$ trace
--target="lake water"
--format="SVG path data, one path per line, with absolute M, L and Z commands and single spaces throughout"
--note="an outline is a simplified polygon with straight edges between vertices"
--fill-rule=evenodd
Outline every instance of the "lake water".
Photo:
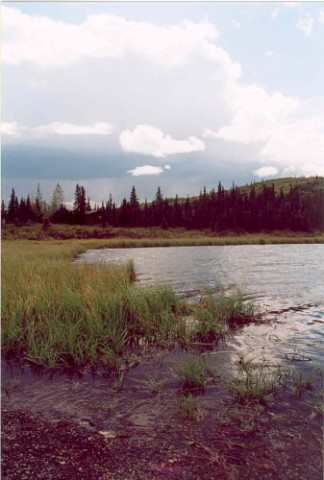
M 144 285 L 168 284 L 181 295 L 194 299 L 207 290 L 215 293 L 239 290 L 254 300 L 259 310 L 264 312 L 266 322 L 261 325 L 249 325 L 228 341 L 228 347 L 236 352 L 280 363 L 284 362 L 297 364 L 304 368 L 309 366 L 324 367 L 324 245 L 314 245 L 267 245 L 140 248 L 90 250 L 80 256 L 79 261 L 90 263 L 105 262 L 124 262 L 133 258 L 139 283 Z

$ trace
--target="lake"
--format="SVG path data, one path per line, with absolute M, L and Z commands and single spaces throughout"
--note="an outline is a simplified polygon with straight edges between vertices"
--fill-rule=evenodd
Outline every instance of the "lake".
M 125 262 L 130 259 L 134 261 L 138 282 L 143 285 L 167 284 L 174 288 L 179 295 L 187 297 L 194 301 L 207 290 L 217 295 L 218 292 L 229 292 L 238 290 L 254 301 L 258 309 L 264 313 L 265 322 L 261 325 L 250 325 L 243 328 L 241 332 L 228 340 L 228 347 L 237 353 L 282 363 L 292 363 L 305 368 L 312 365 L 318 367 L 324 366 L 324 245 L 239 245 L 241 246 L 164 247 L 90 250 L 80 256 L 79 261 L 90 263 L 98 263 Z

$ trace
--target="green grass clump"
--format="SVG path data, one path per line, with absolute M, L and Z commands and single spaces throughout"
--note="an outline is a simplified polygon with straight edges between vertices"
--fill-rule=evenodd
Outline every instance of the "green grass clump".
M 183 391 L 203 390 L 205 387 L 209 373 L 207 366 L 204 360 L 200 357 L 193 357 L 188 358 L 178 370 L 178 376 L 180 380 Z
M 270 367 L 264 363 L 255 364 L 253 360 L 241 357 L 238 365 L 239 367 L 238 375 L 230 384 L 231 389 L 240 401 L 258 400 L 262 400 L 266 395 L 273 394 L 279 387 L 285 383 L 286 372 L 279 368 Z
M 81 242 L 44 242 L 9 241 L 3 242 L 2 257 L 2 346 L 4 354 L 20 355 L 38 364 L 50 366 L 65 365 L 104 364 L 114 368 L 119 367 L 122 357 L 129 348 L 137 345 L 143 336 L 147 342 L 163 342 L 167 339 L 176 340 L 183 332 L 182 320 L 178 312 L 178 298 L 169 288 L 140 288 L 132 283 L 135 275 L 133 264 L 123 266 L 113 265 L 89 265 L 72 263 L 73 257 L 87 247 Z
M 229 296 L 219 296 L 217 297 L 210 295 L 203 297 L 200 303 L 195 309 L 195 317 L 197 320 L 191 333 L 193 338 L 202 342 L 214 342 L 219 340 L 224 337 L 228 328 L 234 328 L 246 324 L 255 318 L 254 306 L 251 302 L 247 302 L 243 296 L 239 294 Z

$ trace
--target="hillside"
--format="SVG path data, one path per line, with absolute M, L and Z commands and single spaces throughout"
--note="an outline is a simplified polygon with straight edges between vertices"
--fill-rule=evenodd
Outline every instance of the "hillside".
M 257 192 L 261 190 L 264 186 L 271 186 L 273 183 L 275 188 L 277 194 L 282 188 L 284 193 L 288 192 L 291 186 L 298 186 L 301 188 L 301 192 L 308 193 L 312 193 L 316 191 L 324 191 L 324 177 L 286 177 L 282 178 L 267 180 L 254 183 L 255 188 Z M 245 185 L 239 187 L 242 192 L 248 192 L 252 185 Z
M 301 188 L 301 192 L 306 194 L 313 193 L 320 191 L 324 192 L 324 177 L 320 177 L 288 177 L 265 180 L 244 185 L 239 185 L 237 186 L 242 193 L 246 193 L 250 191 L 252 184 L 255 188 L 257 194 L 260 192 L 264 186 L 268 187 L 274 184 L 276 194 L 282 189 L 285 195 L 289 192 L 290 186 L 298 186 Z M 179 197 L 178 199 L 179 203 L 183 203 L 186 201 L 186 197 Z M 199 199 L 198 195 L 189 197 L 192 202 Z M 226 191 L 230 191 L 232 187 L 229 187 L 224 189 Z M 171 203 L 175 198 L 168 198 Z M 217 185 L 213 188 L 217 191 Z

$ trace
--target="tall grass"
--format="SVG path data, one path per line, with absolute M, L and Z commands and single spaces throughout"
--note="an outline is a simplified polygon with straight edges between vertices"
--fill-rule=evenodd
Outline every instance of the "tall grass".
M 183 345 L 194 342 L 214 342 L 224 335 L 228 328 L 245 322 L 253 315 L 252 307 L 239 296 L 214 298 L 208 297 L 196 307 L 184 304 L 173 291 L 166 287 L 141 288 L 134 283 L 136 276 L 134 265 L 131 261 L 124 265 L 104 264 L 91 265 L 71 262 L 75 256 L 85 250 L 102 246 L 102 241 L 72 240 L 68 241 L 3 241 L 2 248 L 2 347 L 4 353 L 22 356 L 36 363 L 49 366 L 66 365 L 104 364 L 116 368 L 131 349 L 150 344 L 165 346 L 177 342 Z M 193 317 L 192 327 L 188 328 L 188 320 Z
M 2 257 L 2 347 L 5 354 L 17 354 L 22 355 L 36 363 L 49 366 L 94 364 L 101 363 L 116 367 L 122 355 L 129 346 L 137 343 L 143 336 L 149 342 L 162 342 L 167 338 L 176 338 L 184 332 L 181 318 L 178 314 L 178 298 L 169 288 L 154 288 L 142 289 L 131 283 L 135 277 L 134 266 L 130 264 L 124 266 L 110 265 L 94 265 L 76 264 L 71 262 L 74 255 L 83 248 L 78 242 L 17 242 L 3 242 Z

